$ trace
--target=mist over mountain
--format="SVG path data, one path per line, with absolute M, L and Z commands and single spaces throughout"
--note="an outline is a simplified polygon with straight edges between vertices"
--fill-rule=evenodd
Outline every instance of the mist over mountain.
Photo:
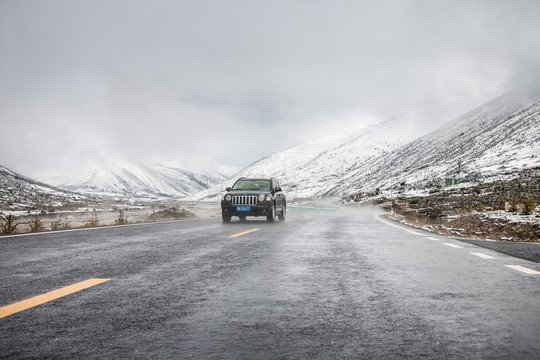
M 399 117 L 345 135 L 309 142 L 266 157 L 239 172 L 233 177 L 213 188 L 198 194 L 200 199 L 214 199 L 238 177 L 277 177 L 290 198 L 303 198 L 329 196 L 341 196 L 357 192 L 368 192 L 387 188 L 404 183 L 414 186 L 426 187 L 443 182 L 445 177 L 457 177 L 481 179 L 499 174 L 508 173 L 525 168 L 540 166 L 540 82 L 534 82 L 495 99 L 463 115 L 432 132 L 424 131 L 409 117 Z
M 208 188 L 223 180 L 238 170 L 234 167 L 222 165 L 197 166 L 188 162 L 145 162 L 132 160 L 125 156 L 114 152 L 105 152 L 96 154 L 91 154 L 74 164 L 60 168 L 54 168 L 37 175 L 37 179 L 66 190 L 92 194 L 125 197 L 153 198 L 174 197 L 180 198 Z
M 279 179 L 280 183 L 292 198 L 306 198 L 318 196 L 328 190 L 329 186 L 334 186 L 350 171 L 414 139 L 420 134 L 428 133 L 429 126 L 425 126 L 413 112 L 405 114 L 365 128 L 353 131 L 348 134 L 316 140 L 270 155 L 245 168 L 223 183 L 197 195 L 200 198 L 214 198 L 239 177 L 269 177 L 273 176 Z
M 452 177 L 479 182 L 498 176 L 509 175 L 526 168 L 540 167 L 540 82 L 534 82 L 495 99 L 432 131 L 409 113 L 347 134 L 313 141 L 270 155 L 239 171 L 234 167 L 215 164 L 204 166 L 187 162 L 149 162 L 135 161 L 117 153 L 109 152 L 91 154 L 74 164 L 40 173 L 36 181 L 17 174 L 5 168 L 1 167 L 3 203 L 32 204 L 36 199 L 55 198 L 57 204 L 76 200 L 78 196 L 72 192 L 90 195 L 154 199 L 167 198 L 214 200 L 239 177 L 277 177 L 290 199 L 371 193 L 400 188 L 423 189 L 442 184 L 445 178 Z

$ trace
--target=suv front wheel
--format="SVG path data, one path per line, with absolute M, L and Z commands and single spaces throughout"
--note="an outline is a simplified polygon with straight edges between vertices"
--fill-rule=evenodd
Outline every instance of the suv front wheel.
M 270 210 L 268 214 L 267 215 L 267 221 L 270 222 L 274 222 L 276 214 L 276 212 L 275 205 L 272 205 Z
M 280 221 L 284 221 L 286 217 L 286 204 L 283 204 L 282 211 L 279 215 L 278 213 L 278 218 Z

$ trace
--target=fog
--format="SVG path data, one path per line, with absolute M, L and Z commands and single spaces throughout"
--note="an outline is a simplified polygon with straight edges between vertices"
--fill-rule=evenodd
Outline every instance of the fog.
M 275 1 L 99 1 L 48 0 L 34 1 L 0 0 L 0 164 L 28 175 L 78 159 L 83 154 L 112 150 L 143 160 L 188 160 L 245 166 L 266 155 L 314 139 L 344 133 L 416 110 L 419 125 L 434 128 L 540 75 L 540 2 L 536 1 Z

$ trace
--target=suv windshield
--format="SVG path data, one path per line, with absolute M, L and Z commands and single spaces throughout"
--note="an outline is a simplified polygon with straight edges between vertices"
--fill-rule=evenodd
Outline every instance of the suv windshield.
M 270 191 L 270 181 L 268 180 L 238 180 L 234 185 L 232 189 L 233 190 L 253 190 L 266 191 Z

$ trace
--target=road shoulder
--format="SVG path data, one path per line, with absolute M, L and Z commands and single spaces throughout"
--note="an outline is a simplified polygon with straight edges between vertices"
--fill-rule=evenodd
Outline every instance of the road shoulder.
M 540 263 L 540 243 L 522 242 L 512 242 L 489 240 L 471 239 L 456 237 L 450 237 L 453 239 L 471 244 L 488 249 L 511 256 L 531 261 L 536 263 Z M 389 214 L 383 215 L 386 220 L 411 228 L 419 230 L 428 231 L 428 230 L 402 221 L 398 221 L 393 218 L 388 216 Z M 446 235 L 436 233 L 439 236 L 444 236 Z

